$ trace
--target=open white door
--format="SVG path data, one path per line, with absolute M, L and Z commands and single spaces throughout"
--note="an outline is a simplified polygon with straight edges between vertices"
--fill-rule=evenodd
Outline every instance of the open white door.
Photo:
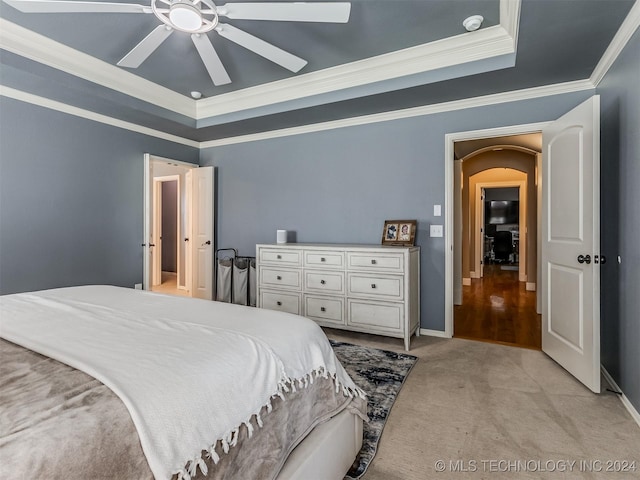
M 187 172 L 187 181 L 191 186 L 190 204 L 191 220 L 190 250 L 191 254 L 191 297 L 211 300 L 213 296 L 213 254 L 214 250 L 213 239 L 213 167 L 200 167 Z
M 152 282 L 152 265 L 153 265 L 151 241 L 152 233 L 152 222 L 148 221 L 153 216 L 153 200 L 152 196 L 153 188 L 153 164 L 149 154 L 144 154 L 144 212 L 143 241 L 142 245 L 143 249 L 143 290 L 150 290 Z
M 600 282 L 599 259 L 600 238 L 599 225 L 600 113 L 599 96 L 594 96 L 543 129 L 542 236 L 542 282 L 543 286 L 542 331 L 542 350 L 594 392 L 600 392 Z
M 149 245 L 150 246 L 152 270 L 152 285 L 155 286 L 162 284 L 162 213 L 163 209 L 162 202 L 162 183 L 154 178 L 153 183 L 153 222 L 152 233 Z

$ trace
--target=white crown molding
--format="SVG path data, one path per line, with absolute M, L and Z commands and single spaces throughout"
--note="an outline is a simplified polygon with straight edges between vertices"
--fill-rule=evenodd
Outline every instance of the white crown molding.
M 500 0 L 500 24 L 511 38 L 514 44 L 514 49 L 517 49 L 517 44 L 519 27 L 521 4 L 521 0 Z
M 590 80 L 597 87 L 613 64 L 628 42 L 633 35 L 640 26 L 640 0 L 636 0 L 629 13 L 623 22 L 603 55 L 591 75 Z
M 425 73 L 457 65 L 484 60 L 515 53 L 520 7 L 520 0 L 500 0 L 500 25 L 495 26 L 351 63 L 197 101 L 161 86 L 6 20 L 0 19 L 0 48 L 125 94 L 197 120 L 258 108 L 389 80 L 415 74 Z
M 125 94 L 194 119 L 196 108 L 194 100 L 91 56 L 69 47 L 4 19 L 0 17 L 0 48 L 24 57 Z
M 201 147 L 199 142 L 156 130 L 129 122 L 124 121 L 56 101 L 43 97 L 24 92 L 4 85 L 0 85 L 0 95 L 5 97 L 68 114 L 100 123 L 165 140 L 184 145 L 196 148 Z
M 471 108 L 531 99 L 595 89 L 589 80 L 578 81 L 495 94 L 443 103 L 333 121 L 254 134 L 209 141 L 199 142 L 120 120 L 8 87 L 0 85 L 0 95 L 90 120 L 185 145 L 202 149 L 316 132 L 415 117 Z
M 468 33 L 330 68 L 278 81 L 204 99 L 197 102 L 197 118 L 202 119 L 235 112 L 287 102 L 390 80 L 411 75 L 433 71 L 448 67 L 487 59 L 514 53 L 515 49 L 513 40 L 501 26 L 494 26 L 470 34 Z
M 350 118 L 290 128 L 203 142 L 201 144 L 201 149 L 289 136 L 388 121 L 478 107 L 538 98 L 595 89 L 590 80 L 576 81 L 483 96 L 436 104 Z

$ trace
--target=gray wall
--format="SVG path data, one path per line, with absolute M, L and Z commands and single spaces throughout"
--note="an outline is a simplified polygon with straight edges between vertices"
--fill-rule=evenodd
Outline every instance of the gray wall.
M 148 152 L 183 161 L 198 162 L 197 149 L 108 126 L 3 97 L 0 98 L 0 294 L 93 283 L 111 284 L 131 287 L 142 280 L 143 182 L 143 153 Z
M 602 241 L 601 250 L 607 258 L 607 263 L 601 267 L 601 300 L 602 363 L 627 396 L 636 409 L 640 412 L 640 294 L 640 244 L 640 97 L 638 88 L 640 81 L 640 30 L 636 32 L 596 90 L 601 96 L 601 178 L 602 186 L 601 209 Z M 622 256 L 620 265 L 616 260 L 617 255 Z
M 294 136 L 205 149 L 201 153 L 200 164 L 217 166 L 217 247 L 237 247 L 243 255 L 255 255 L 255 243 L 275 242 L 276 229 L 294 230 L 298 242 L 348 242 L 380 244 L 384 219 L 418 219 L 417 243 L 421 248 L 421 328 L 444 330 L 445 258 L 443 239 L 428 237 L 429 224 L 443 224 L 445 217 L 433 217 L 433 204 L 445 205 L 444 154 L 446 133 L 551 120 L 560 116 L 594 93 L 589 91 L 547 98 L 478 108 Z

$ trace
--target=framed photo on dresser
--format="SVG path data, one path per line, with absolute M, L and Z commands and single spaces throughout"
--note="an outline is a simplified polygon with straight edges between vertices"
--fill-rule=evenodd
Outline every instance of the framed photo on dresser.
M 413 246 L 415 242 L 415 238 L 417 225 L 417 220 L 386 220 L 384 224 L 382 239 L 382 245 L 390 245 Z

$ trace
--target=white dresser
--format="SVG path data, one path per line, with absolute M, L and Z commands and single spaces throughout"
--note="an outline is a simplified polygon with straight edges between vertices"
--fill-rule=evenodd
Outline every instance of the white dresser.
M 405 349 L 409 350 L 411 335 L 419 333 L 420 310 L 419 305 L 420 288 L 419 259 L 419 247 L 380 246 L 374 245 L 301 244 L 259 244 L 256 249 L 257 269 L 257 306 L 302 315 L 312 319 L 322 326 L 395 337 L 404 338 Z

